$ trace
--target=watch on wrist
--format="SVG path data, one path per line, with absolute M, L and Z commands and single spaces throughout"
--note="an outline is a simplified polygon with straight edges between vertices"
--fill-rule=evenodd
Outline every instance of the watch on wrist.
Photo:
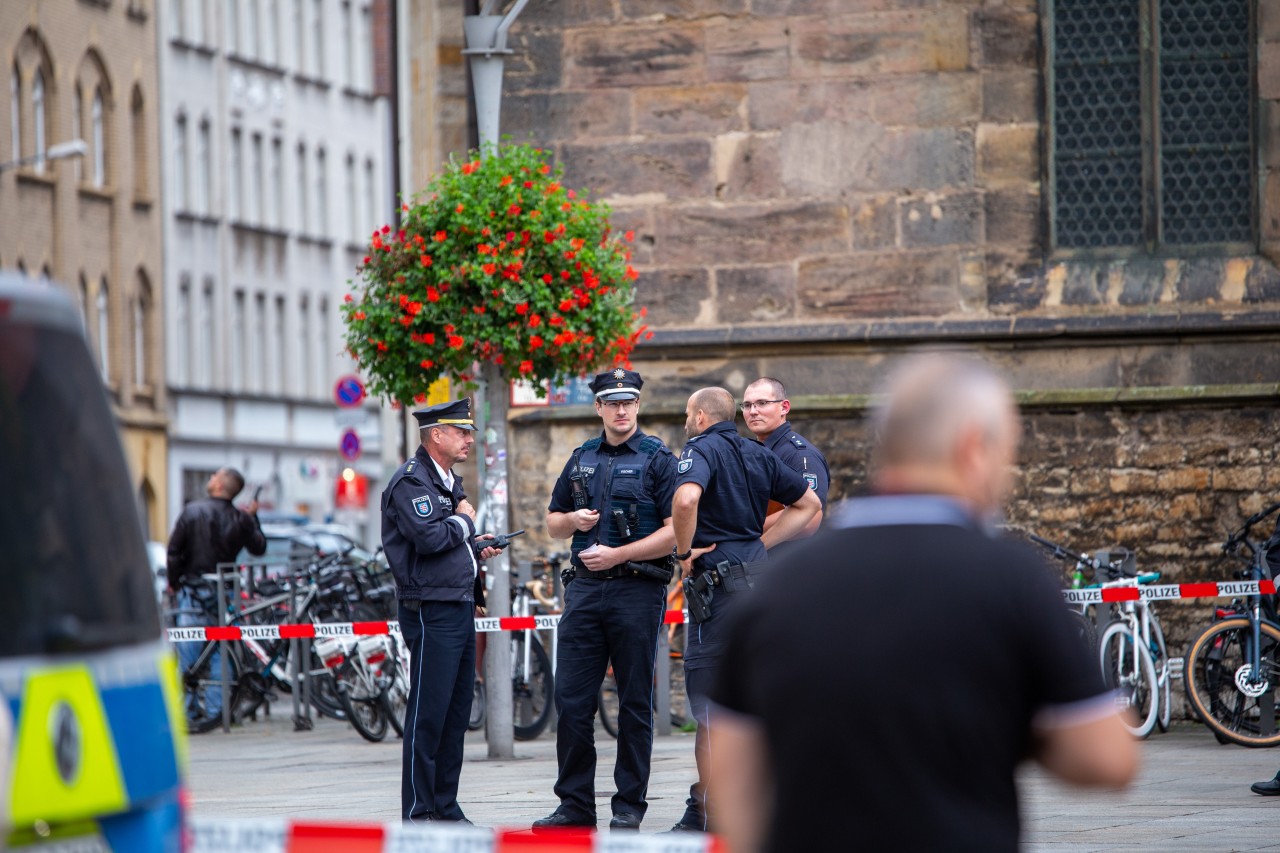
M 681 561 L 682 562 L 690 557 L 692 553 L 692 548 L 691 548 L 683 553 L 677 553 L 675 548 L 673 548 L 673 555 L 677 561 Z

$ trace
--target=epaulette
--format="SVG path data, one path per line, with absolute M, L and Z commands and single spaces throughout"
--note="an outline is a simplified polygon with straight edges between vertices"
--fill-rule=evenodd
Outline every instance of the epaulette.
M 639 451 L 647 455 L 651 455 L 665 448 L 665 445 L 660 438 L 650 435 L 645 435 L 640 442 L 638 447 Z
M 407 462 L 404 471 L 405 474 L 408 475 L 413 473 L 418 461 L 417 459 L 412 459 Z
M 799 435 L 793 433 L 787 437 L 790 439 L 790 440 L 796 447 L 801 448 L 805 447 L 806 445 L 804 441 Z
M 580 450 L 596 450 L 601 444 L 603 439 L 599 435 L 583 443 L 579 449 Z
M 687 439 L 686 444 L 691 444 L 696 442 L 703 438 L 707 433 L 701 433 L 698 435 L 694 436 Z

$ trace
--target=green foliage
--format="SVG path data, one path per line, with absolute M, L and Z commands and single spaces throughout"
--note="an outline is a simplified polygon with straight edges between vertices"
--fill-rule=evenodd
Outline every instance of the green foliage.
M 560 184 L 562 169 L 549 165 L 545 152 L 526 145 L 505 145 L 465 162 L 451 162 L 412 203 L 404 205 L 401 230 L 385 226 L 373 233 L 368 254 L 357 271 L 360 279 L 342 306 L 347 346 L 368 380 L 370 391 L 402 403 L 422 399 L 430 382 L 445 374 L 470 383 L 479 362 L 495 364 L 502 378 L 561 381 L 613 364 L 629 365 L 630 352 L 646 330 L 632 306 L 634 273 L 625 241 L 610 231 L 607 206 L 583 199 Z

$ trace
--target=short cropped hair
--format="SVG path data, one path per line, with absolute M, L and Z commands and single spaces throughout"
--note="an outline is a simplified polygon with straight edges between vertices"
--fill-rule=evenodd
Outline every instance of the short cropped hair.
M 693 407 L 695 411 L 700 410 L 704 411 L 713 422 L 733 420 L 735 409 L 734 398 L 726 389 L 718 387 L 709 387 L 698 390 L 693 396 Z
M 220 473 L 229 493 L 227 499 L 234 499 L 243 490 L 245 483 L 245 479 L 238 470 L 232 467 L 226 466 L 220 469 Z
M 997 440 L 1013 403 L 1007 382 L 992 368 L 972 355 L 956 353 L 939 353 L 909 357 L 890 373 L 874 412 L 875 441 L 874 456 L 879 466 L 944 462 L 967 429 L 978 426 L 989 441 Z

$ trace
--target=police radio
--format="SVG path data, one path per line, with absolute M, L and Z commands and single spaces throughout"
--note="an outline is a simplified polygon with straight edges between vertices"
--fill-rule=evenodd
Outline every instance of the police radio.
M 589 508 L 589 500 L 587 490 L 585 486 L 583 475 L 575 457 L 575 463 L 574 468 L 569 477 L 572 501 L 576 511 Z

